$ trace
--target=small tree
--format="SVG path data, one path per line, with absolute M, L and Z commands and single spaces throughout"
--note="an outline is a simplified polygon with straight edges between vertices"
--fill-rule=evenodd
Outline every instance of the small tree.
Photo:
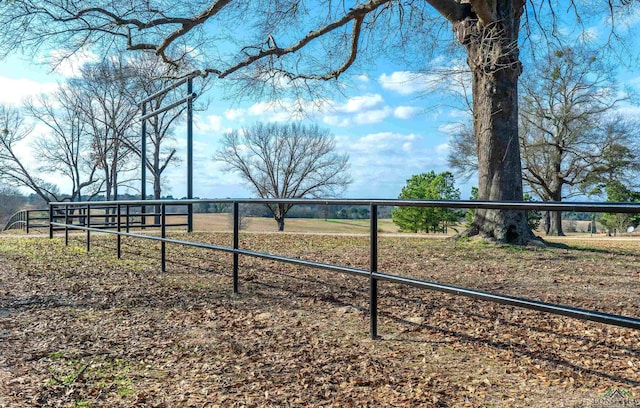
M 636 226 L 640 221 L 640 215 L 636 215 L 623 213 L 605 213 L 600 219 L 601 224 L 606 228 L 609 233 L 613 233 L 614 237 L 619 232 L 624 232 L 630 226 Z M 605 189 L 608 202 L 635 202 L 640 201 L 640 193 L 632 191 L 619 181 L 613 180 L 606 184 Z
M 25 197 L 20 194 L 18 190 L 9 186 L 0 183 L 0 228 L 3 227 L 7 220 L 11 215 L 17 211 L 24 205 L 26 201 Z
M 431 232 L 446 232 L 447 228 L 450 223 L 458 221 L 461 216 L 458 212 L 445 208 L 403 207 L 398 207 L 392 211 L 392 221 L 399 226 L 401 231 L 414 232 L 420 231 Z M 432 172 L 415 175 L 410 178 L 398 197 L 400 199 L 458 200 L 460 199 L 460 191 L 454 187 L 454 178 L 451 172 L 436 173 Z
M 315 125 L 264 123 L 257 123 L 251 127 L 230 132 L 224 135 L 221 147 L 214 156 L 214 160 L 226 163 L 226 171 L 238 173 L 255 191 L 260 198 L 296 199 L 310 197 L 330 197 L 339 195 L 350 184 L 351 180 L 347 173 L 349 165 L 347 155 L 336 153 L 335 140 L 328 130 L 322 129 Z M 267 205 L 277 223 L 279 232 L 284 230 L 286 214 L 293 205 L 281 203 Z

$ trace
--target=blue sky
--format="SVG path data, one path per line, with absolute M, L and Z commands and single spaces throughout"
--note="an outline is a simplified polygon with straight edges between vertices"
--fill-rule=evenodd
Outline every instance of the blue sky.
M 342 94 L 310 106 L 304 117 L 292 116 L 291 101 L 284 100 L 267 102 L 246 100 L 242 102 L 222 99 L 223 90 L 213 87 L 205 96 L 210 102 L 207 111 L 197 113 L 194 129 L 194 195 L 201 197 L 250 197 L 255 195 L 236 175 L 222 172 L 220 164 L 213 161 L 212 157 L 222 135 L 229 130 L 251 125 L 257 121 L 285 121 L 301 119 L 314 122 L 329 129 L 336 136 L 338 151 L 350 155 L 352 183 L 343 196 L 355 198 L 396 198 L 406 180 L 415 174 L 433 170 L 437 172 L 448 170 L 447 161 L 449 138 L 459 122 L 466 119 L 463 112 L 450 106 L 452 102 L 434 76 L 412 72 L 389 61 L 380 59 L 368 73 L 351 72 L 350 79 L 342 89 Z M 0 103 L 19 105 L 24 98 L 55 90 L 60 82 L 75 75 L 79 66 L 84 62 L 97 60 L 97 56 L 90 54 L 77 55 L 61 64 L 53 71 L 44 64 L 14 56 L 0 63 Z M 175 130 L 176 139 L 175 144 L 183 163 L 166 171 L 163 193 L 179 197 L 186 196 L 186 125 L 178 125 Z M 620 81 L 640 92 L 640 74 L 636 69 L 620 71 Z M 463 62 L 440 56 L 431 61 L 431 67 L 452 66 L 464 67 Z M 467 183 L 456 182 L 464 198 L 468 198 L 471 187 L 477 183 L 473 178 Z M 622 108 L 630 116 L 637 118 L 640 114 L 638 107 L 626 106 Z M 62 191 L 70 189 L 54 175 L 48 175 L 47 181 L 58 182 Z M 591 29 L 592 38 L 605 38 L 608 32 Z M 29 158 L 30 143 L 25 143 L 20 147 L 24 157 Z M 635 15 L 629 25 L 637 27 L 640 16 Z M 37 128 L 32 137 L 38 137 L 42 130 Z M 50 55 L 44 55 L 37 60 L 45 61 Z
M 210 102 L 207 110 L 196 114 L 194 128 L 194 195 L 201 197 L 249 197 L 255 195 L 236 175 L 222 172 L 220 164 L 213 161 L 212 156 L 222 135 L 229 130 L 248 126 L 258 121 L 279 121 L 300 120 L 311 121 L 331 130 L 337 141 L 337 149 L 349 155 L 353 182 L 343 196 L 355 198 L 396 198 L 408 178 L 415 174 L 432 170 L 439 172 L 447 169 L 448 137 L 455 123 L 461 119 L 461 111 L 441 106 L 444 101 L 436 94 L 424 95 L 432 86 L 433 78 L 423 74 L 393 69 L 390 64 L 381 63 L 375 71 L 352 77 L 340 96 L 320 102 L 302 116 L 292 117 L 289 100 L 266 102 L 224 100 L 220 89 L 212 88 L 205 96 Z M 77 74 L 77 68 L 82 62 L 95 60 L 95 55 L 84 55 L 64 63 L 53 71 L 46 65 L 15 57 L 5 60 L 0 67 L 0 103 L 19 105 L 23 99 L 55 90 L 61 81 Z M 175 145 L 184 163 L 167 170 L 163 193 L 179 197 L 186 196 L 186 125 L 177 125 Z M 69 188 L 56 177 L 49 174 L 48 181 L 57 182 L 63 192 Z M 21 153 L 28 158 L 30 146 L 27 142 L 21 146 Z M 465 199 L 473 182 L 460 186 Z M 33 138 L 40 133 L 36 127 Z

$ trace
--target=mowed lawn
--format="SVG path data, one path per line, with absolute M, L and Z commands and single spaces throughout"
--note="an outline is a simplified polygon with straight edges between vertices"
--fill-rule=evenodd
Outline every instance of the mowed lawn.
M 368 280 L 324 271 L 241 257 L 240 294 L 232 294 L 231 255 L 169 245 L 167 273 L 160 273 L 159 243 L 123 237 L 124 258 L 116 259 L 114 236 L 93 235 L 91 252 L 86 253 L 84 234 L 74 234 L 67 248 L 63 240 L 15 236 L 0 238 L 0 407 L 264 407 L 312 406 L 317 407 L 454 407 L 509 406 L 588 407 L 607 402 L 603 395 L 617 390 L 628 400 L 640 397 L 640 332 L 380 282 L 379 340 L 369 339 Z M 406 238 L 381 224 L 380 252 L 379 267 L 381 271 L 640 318 L 640 241 L 634 239 L 572 238 L 565 247 L 525 248 L 447 239 Z M 287 233 L 264 233 L 276 229 L 253 218 L 241 236 L 241 248 L 363 268 L 369 267 L 367 221 L 287 220 Z M 225 245 L 232 243 L 228 217 L 220 215 L 203 220 L 196 216 L 196 233 L 170 232 L 176 238 Z M 303 228 L 325 223 L 328 230 Z

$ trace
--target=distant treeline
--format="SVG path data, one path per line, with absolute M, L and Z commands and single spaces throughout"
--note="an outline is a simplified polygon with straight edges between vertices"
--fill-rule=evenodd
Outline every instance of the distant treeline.
M 370 216 L 370 211 L 368 206 L 319 205 L 294 205 L 287 214 L 287 218 L 350 219 L 368 219 Z M 231 204 L 227 203 L 199 203 L 194 205 L 194 212 L 199 213 L 227 213 L 231 212 Z M 242 204 L 242 211 L 243 215 L 257 217 L 271 217 L 273 216 L 265 204 Z M 378 218 L 390 218 L 393 207 L 378 207 Z

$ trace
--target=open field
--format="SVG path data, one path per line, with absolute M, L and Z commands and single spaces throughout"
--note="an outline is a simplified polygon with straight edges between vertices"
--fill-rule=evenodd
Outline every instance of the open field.
M 242 258 L 240 295 L 231 293 L 230 255 L 169 246 L 168 273 L 159 273 L 158 244 L 125 238 L 125 256 L 117 260 L 114 237 L 94 236 L 91 253 L 85 253 L 83 235 L 75 235 L 66 249 L 61 238 L 7 238 L 0 241 L 0 407 L 116 407 L 256 407 L 265 406 L 406 407 L 501 406 L 596 407 L 605 392 L 618 389 L 640 399 L 640 332 L 388 284 L 380 283 L 379 341 L 368 339 L 367 280 L 249 258 Z M 508 294 L 631 316 L 640 316 L 640 241 L 569 239 L 570 248 L 522 248 L 438 239 L 409 239 L 391 236 L 380 238 L 379 270 Z M 243 233 L 240 247 L 365 268 L 368 264 L 367 238 L 362 236 Z M 231 234 L 197 232 L 191 235 L 173 232 L 176 237 L 230 245 Z
M 285 232 L 337 233 L 368 233 L 369 229 L 369 220 L 334 219 L 294 218 L 287 218 L 285 221 Z M 194 229 L 200 231 L 232 231 L 232 222 L 230 214 L 194 214 Z M 248 232 L 273 232 L 277 231 L 277 224 L 272 218 L 260 217 L 246 217 L 243 219 L 245 224 L 244 230 Z M 380 232 L 389 233 L 395 233 L 399 232 L 398 227 L 389 219 L 380 219 L 378 222 L 378 228 Z

